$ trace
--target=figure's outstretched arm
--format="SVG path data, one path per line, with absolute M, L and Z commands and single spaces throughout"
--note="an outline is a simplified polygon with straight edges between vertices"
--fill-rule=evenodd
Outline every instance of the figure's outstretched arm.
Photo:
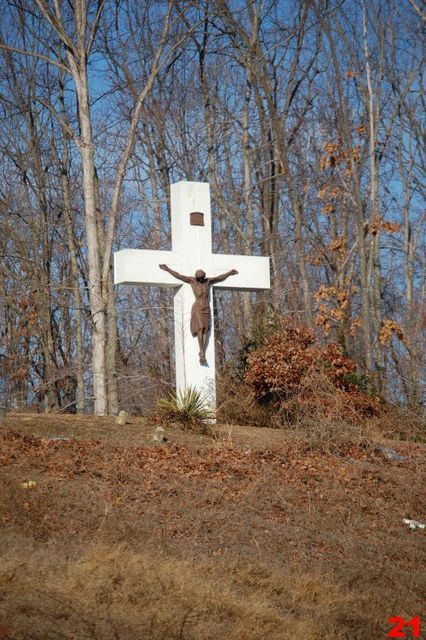
M 209 278 L 209 283 L 214 284 L 220 282 L 222 282 L 232 275 L 237 275 L 238 271 L 234 269 L 231 270 L 223 274 L 219 275 L 215 277 Z
M 192 281 L 194 279 L 188 276 L 182 275 L 168 267 L 168 266 L 164 264 L 160 264 L 159 266 L 162 270 L 166 271 L 176 278 L 177 279 L 182 281 L 186 283 L 191 283 Z

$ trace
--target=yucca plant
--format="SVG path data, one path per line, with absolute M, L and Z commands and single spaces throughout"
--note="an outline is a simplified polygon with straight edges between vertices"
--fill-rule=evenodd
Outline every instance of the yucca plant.
M 194 387 L 190 387 L 180 390 L 173 390 L 165 397 L 160 399 L 157 404 L 160 416 L 165 422 L 177 422 L 187 427 L 201 427 L 213 421 L 214 414 L 211 408 L 211 404 L 208 396 L 202 393 Z

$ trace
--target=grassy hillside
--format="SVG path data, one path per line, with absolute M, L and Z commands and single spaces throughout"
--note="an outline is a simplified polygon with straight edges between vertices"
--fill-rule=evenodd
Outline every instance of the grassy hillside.
M 406 458 L 402 463 L 388 459 L 379 451 L 380 439 L 364 430 L 336 432 L 336 428 L 312 434 L 240 427 L 217 427 L 210 437 L 169 429 L 167 444 L 155 446 L 151 438 L 153 427 L 139 418 L 120 428 L 109 418 L 10 414 L 0 432 L 1 491 L 0 638 L 42 640 L 236 639 L 347 640 L 387 638 L 390 616 L 399 615 L 408 620 L 421 613 L 424 602 L 425 530 L 410 531 L 402 521 L 404 516 L 426 521 L 424 482 L 425 446 L 416 442 L 386 442 Z

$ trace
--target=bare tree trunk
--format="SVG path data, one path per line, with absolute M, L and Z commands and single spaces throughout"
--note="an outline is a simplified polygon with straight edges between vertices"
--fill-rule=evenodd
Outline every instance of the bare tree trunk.
M 244 173 L 243 192 L 247 228 L 245 240 L 245 250 L 248 255 L 252 255 L 254 251 L 254 212 L 252 192 L 253 192 L 251 163 L 250 150 L 250 136 L 249 138 L 250 122 L 249 113 L 250 109 L 251 87 L 249 82 L 247 82 L 247 88 L 245 94 L 242 121 L 242 144 Z M 245 335 L 248 335 L 252 314 L 251 293 L 243 293 L 243 322 Z
M 118 387 L 116 368 L 117 340 L 117 323 L 114 286 L 112 269 L 110 269 L 108 280 L 107 301 L 107 307 L 108 337 L 106 347 L 106 362 L 108 398 L 108 415 L 117 415 L 119 410 Z
M 80 149 L 83 173 L 83 189 L 85 205 L 86 239 L 87 243 L 89 296 L 92 327 L 92 362 L 94 409 L 95 415 L 107 415 L 106 364 L 106 321 L 102 285 L 101 253 L 99 243 L 95 185 L 94 148 L 92 135 L 86 67 L 74 76 L 78 96 L 79 110 L 79 119 L 81 128 L 80 141 Z
M 83 328 L 82 315 L 83 305 L 79 282 L 79 272 L 72 214 L 70 190 L 68 171 L 68 139 L 64 132 L 61 180 L 63 193 L 65 221 L 68 247 L 70 258 L 71 267 L 72 289 L 74 301 L 74 329 L 76 344 L 76 407 L 77 413 L 84 413 L 85 407 L 84 374 L 83 359 Z
M 370 307 L 372 311 L 372 355 L 375 368 L 381 365 L 381 355 L 378 340 L 382 320 L 381 313 L 381 281 L 380 248 L 381 218 L 380 219 L 378 190 L 379 184 L 379 171 L 377 153 L 377 130 L 380 114 L 380 104 L 373 88 L 371 73 L 370 56 L 367 38 L 367 20 L 365 0 L 363 0 L 362 6 L 363 14 L 363 39 L 367 85 L 369 129 L 370 190 L 371 208 L 371 219 L 370 242 L 367 272 L 367 279 L 370 291 Z M 376 376 L 378 389 L 382 390 L 381 374 L 379 369 Z
M 49 239 L 49 231 L 48 208 L 46 197 L 47 191 L 39 141 L 39 133 L 37 129 L 37 116 L 29 104 L 27 119 L 31 143 L 31 152 L 34 169 L 35 187 L 39 210 L 39 219 L 32 222 L 31 231 L 33 236 L 34 256 L 37 266 L 36 271 L 37 275 L 33 290 L 37 291 L 38 309 L 41 326 L 41 337 L 44 367 L 44 408 L 46 413 L 59 410 L 60 404 L 57 388 L 58 368 L 55 359 L 56 348 L 52 325 L 51 267 L 51 249 Z M 41 241 L 41 256 L 37 247 L 39 233 Z M 29 217 L 33 218 L 32 212 Z
M 361 284 L 361 299 L 364 341 L 364 361 L 366 370 L 373 371 L 373 355 L 371 321 L 370 288 L 370 283 L 368 277 L 368 253 L 366 245 L 366 231 L 364 211 L 360 190 L 359 179 L 355 162 L 351 154 L 349 153 L 350 178 L 352 183 L 352 193 L 357 219 L 357 236 L 360 262 Z M 342 137 L 349 152 L 352 147 L 352 140 L 350 122 L 347 105 L 344 94 L 340 66 L 330 22 L 321 15 L 321 10 L 315 5 L 316 11 L 328 40 L 338 96 L 338 103 L 340 115 L 340 120 L 339 124 L 342 132 Z

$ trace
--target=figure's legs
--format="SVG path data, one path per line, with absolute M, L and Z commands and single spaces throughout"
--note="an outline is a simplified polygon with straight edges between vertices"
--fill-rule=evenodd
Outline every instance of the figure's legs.
M 203 342 L 203 330 L 201 329 L 197 331 L 197 336 L 199 347 L 199 354 L 200 358 L 204 355 Z
M 199 356 L 200 364 L 205 364 L 207 363 L 205 354 L 205 350 L 207 339 L 207 332 L 205 329 L 201 329 L 197 332 L 197 336 L 199 345 L 200 352 L 199 350 Z

